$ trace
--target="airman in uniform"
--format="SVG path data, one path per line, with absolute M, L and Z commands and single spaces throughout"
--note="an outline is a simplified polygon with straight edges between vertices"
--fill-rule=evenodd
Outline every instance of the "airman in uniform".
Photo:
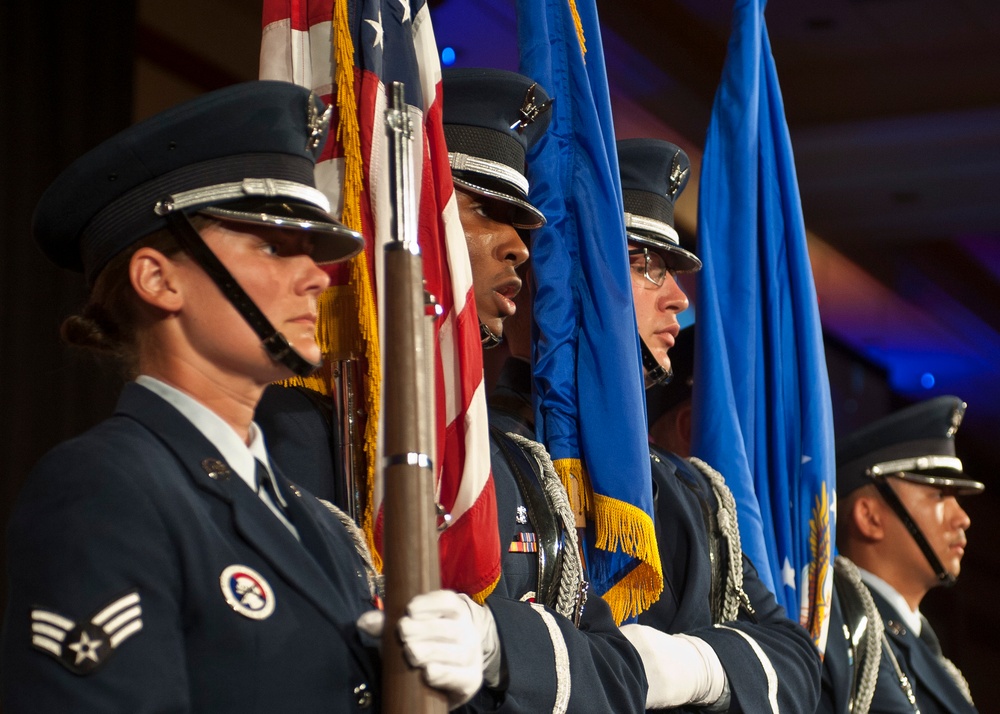
M 976 711 L 967 682 L 953 663 L 944 656 L 937 638 L 918 606 L 931 588 L 953 585 L 959 575 L 971 521 L 957 498 L 982 493 L 985 484 L 965 476 L 953 442 L 967 405 L 955 396 L 940 396 L 895 412 L 837 442 L 838 525 L 833 608 L 823 671 L 823 689 L 819 712 L 872 712 L 971 713 Z
M 659 601 L 622 630 L 640 652 L 649 684 L 647 708 L 683 708 L 753 712 L 810 710 L 819 695 L 819 655 L 804 629 L 788 619 L 739 547 L 735 505 L 722 477 L 704 463 L 690 461 L 651 445 L 656 528 L 665 586 Z M 671 351 L 680 332 L 677 315 L 689 306 L 676 280 L 676 273 L 700 269 L 701 261 L 681 244 L 673 220 L 674 202 L 688 181 L 689 161 L 682 149 L 668 142 L 654 139 L 619 140 L 618 148 L 635 311 L 647 387 L 653 387 L 671 376 Z M 528 312 L 521 303 L 508 359 L 490 398 L 492 411 L 504 411 L 528 433 L 533 433 Z
M 84 273 L 91 290 L 89 305 L 63 325 L 68 341 L 122 356 L 135 380 L 126 385 L 113 417 L 47 453 L 28 478 L 10 522 L 8 553 L 10 588 L 0 651 L 0 691 L 7 714 L 60 712 L 341 712 L 380 708 L 378 644 L 362 635 L 355 623 L 380 620 L 360 546 L 327 507 L 285 478 L 252 418 L 260 394 L 271 381 L 313 371 L 321 357 L 314 335 L 317 297 L 330 280 L 319 265 L 347 258 L 361 249 L 361 237 L 335 221 L 312 173 L 326 135 L 328 114 L 320 101 L 301 87 L 282 82 L 250 82 L 207 94 L 127 129 L 74 162 L 50 187 L 37 206 L 33 230 L 40 247 L 57 265 Z M 403 639 L 429 681 L 458 706 L 480 689 L 484 659 L 471 608 L 455 594 L 440 591 L 412 600 Z

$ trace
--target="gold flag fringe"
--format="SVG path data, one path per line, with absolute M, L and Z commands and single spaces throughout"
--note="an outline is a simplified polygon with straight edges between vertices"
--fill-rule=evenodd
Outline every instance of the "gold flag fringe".
M 498 573 L 497 578 L 483 590 L 469 596 L 473 601 L 480 605 L 485 605 L 487 598 L 493 593 L 499 582 L 502 573 Z
M 584 57 L 586 54 L 586 41 L 581 19 L 577 8 L 575 0 L 569 0 L 569 7 L 574 23 L 579 43 L 581 53 Z
M 335 66 L 336 101 L 339 115 L 336 138 L 343 146 L 345 158 L 342 222 L 353 230 L 361 231 L 360 195 L 363 189 L 363 177 L 357 102 L 354 87 L 354 46 L 348 22 L 348 0 L 338 0 L 334 5 L 333 30 L 332 37 Z M 363 254 L 353 260 L 365 259 Z
M 374 545 L 374 504 L 375 464 L 380 402 L 380 349 L 378 341 L 377 313 L 365 251 L 350 260 L 349 286 L 332 286 L 319 298 L 317 340 L 326 359 L 325 367 L 312 377 L 288 379 L 284 384 L 303 386 L 327 395 L 332 391 L 332 360 L 364 356 L 366 363 L 364 393 L 366 417 L 364 447 L 366 478 L 366 499 L 361 525 L 369 545 L 375 565 L 381 571 L 381 559 Z M 336 102 L 339 117 L 335 136 L 344 149 L 344 173 L 342 223 L 353 230 L 362 231 L 360 196 L 363 190 L 363 171 L 357 105 L 354 83 L 354 47 L 349 25 L 347 0 L 334 2 L 332 22 L 332 49 L 335 59 Z
M 662 567 L 652 518 L 641 509 L 620 500 L 594 493 L 591 483 L 580 459 L 561 459 L 553 461 L 553 466 L 567 492 L 579 528 L 585 527 L 588 520 L 594 522 L 597 548 L 610 552 L 620 551 L 640 561 L 633 570 L 602 596 L 607 601 L 618 624 L 647 609 L 658 600 L 663 588 Z
M 357 231 L 362 231 L 360 196 L 363 189 L 363 175 L 357 105 L 354 84 L 354 47 L 348 20 L 348 1 L 340 0 L 334 5 L 333 32 L 333 47 L 336 63 L 335 75 L 339 118 L 336 136 L 344 148 L 345 164 L 342 222 Z M 380 405 L 380 349 L 378 338 L 377 314 L 366 255 L 363 251 L 352 260 L 350 281 L 358 300 L 357 321 L 367 363 L 365 400 L 367 409 L 364 450 L 365 455 L 367 496 L 361 526 L 368 540 L 376 567 L 381 570 L 381 559 L 374 545 L 374 497 L 376 454 Z
M 580 459 L 563 459 L 553 460 L 553 468 L 560 479 L 566 491 L 576 520 L 577 528 L 584 528 L 586 520 L 591 514 L 593 510 L 593 493 L 589 478 L 584 470 Z
M 634 616 L 647 609 L 658 600 L 663 588 L 663 575 L 653 519 L 642 510 L 626 502 L 598 494 L 593 494 L 594 504 L 593 518 L 596 534 L 596 548 L 610 552 L 621 551 L 641 561 L 636 567 L 603 595 L 609 605 L 618 625 L 628 617 Z

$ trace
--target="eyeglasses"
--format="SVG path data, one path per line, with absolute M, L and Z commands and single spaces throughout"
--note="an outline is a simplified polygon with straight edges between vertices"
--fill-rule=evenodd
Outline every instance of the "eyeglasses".
M 663 256 L 658 252 L 645 248 L 631 248 L 628 252 L 630 258 L 642 256 L 642 261 L 630 261 L 631 268 L 637 275 L 641 275 L 648 283 L 644 283 L 643 287 L 647 289 L 654 289 L 662 286 L 668 274 L 673 275 L 674 271 L 668 269 Z

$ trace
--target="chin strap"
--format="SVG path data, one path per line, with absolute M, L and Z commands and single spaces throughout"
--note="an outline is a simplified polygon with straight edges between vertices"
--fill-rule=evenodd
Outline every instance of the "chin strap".
M 934 571 L 939 582 L 948 588 L 956 583 L 956 577 L 947 572 L 913 519 L 896 493 L 887 482 L 884 476 L 873 476 L 873 482 L 881 495 L 894 511 L 900 519 L 921 550 Z
M 503 339 L 502 335 L 498 335 L 491 331 L 485 324 L 479 321 L 482 347 L 484 350 L 488 349 L 492 349 L 500 345 Z
M 666 369 L 660 364 L 647 346 L 644 340 L 640 336 L 641 355 L 644 374 L 645 389 L 649 389 L 652 387 L 662 383 L 667 384 L 672 378 L 673 374 L 671 369 Z
M 199 265 L 217 286 L 259 337 L 265 350 L 273 360 L 287 367 L 299 376 L 308 376 L 321 366 L 306 359 L 296 351 L 281 332 L 277 331 L 203 240 L 186 215 L 179 211 L 166 216 L 168 225 L 182 247 Z

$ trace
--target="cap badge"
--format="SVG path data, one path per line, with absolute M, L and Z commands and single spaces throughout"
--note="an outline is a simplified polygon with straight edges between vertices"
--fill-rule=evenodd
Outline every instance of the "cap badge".
M 677 151 L 674 155 L 670 174 L 668 178 L 669 185 L 668 192 L 669 197 L 673 200 L 679 192 L 685 178 L 690 170 L 689 167 L 681 169 L 679 159 L 681 152 Z
M 268 618 L 275 610 L 275 596 L 272 588 L 265 578 L 255 570 L 245 565 L 235 564 L 225 568 L 220 575 L 220 584 L 223 596 L 232 609 L 241 615 L 254 620 L 262 620 Z
M 945 435 L 950 438 L 954 436 L 962 422 L 967 406 L 964 402 L 955 407 L 950 416 L 950 426 Z
M 31 611 L 32 644 L 35 648 L 52 656 L 75 675 L 90 675 L 104 664 L 124 641 L 142 629 L 142 609 L 138 590 L 133 590 L 104 606 L 88 620 L 75 622 L 53 611 L 37 608 Z
M 535 104 L 535 89 L 538 83 L 533 83 L 527 90 L 523 104 L 519 111 L 520 118 L 511 125 L 510 129 L 522 134 L 526 127 L 535 121 L 541 114 L 549 109 L 553 100 L 549 99 L 539 104 Z
M 321 114 L 318 110 L 317 105 L 319 101 L 318 96 L 312 91 L 307 102 L 308 106 L 307 127 L 309 130 L 306 146 L 307 150 L 314 150 L 319 147 L 328 128 L 332 117 L 332 107 L 328 105 Z

